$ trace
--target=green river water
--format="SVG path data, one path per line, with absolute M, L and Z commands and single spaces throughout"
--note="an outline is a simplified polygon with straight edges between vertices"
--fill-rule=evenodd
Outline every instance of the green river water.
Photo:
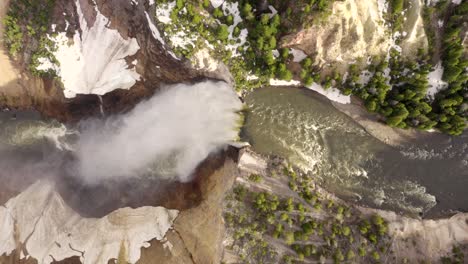
M 243 136 L 244 140 L 250 142 L 257 152 L 270 155 L 277 155 L 287 158 L 293 163 L 310 172 L 311 177 L 315 177 L 324 188 L 342 198 L 368 206 L 412 214 L 423 214 L 429 217 L 437 217 L 455 212 L 468 210 L 468 138 L 466 133 L 459 137 L 450 137 L 436 133 L 424 142 L 417 142 L 412 148 L 398 149 L 387 145 L 371 136 L 356 122 L 332 106 L 328 100 L 309 90 L 287 87 L 271 87 L 257 90 L 246 96 L 246 102 L 250 109 L 247 115 Z

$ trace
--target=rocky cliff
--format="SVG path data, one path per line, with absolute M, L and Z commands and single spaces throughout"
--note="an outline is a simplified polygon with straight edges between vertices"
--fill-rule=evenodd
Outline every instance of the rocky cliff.
M 316 64 L 321 65 L 347 65 L 360 60 L 364 63 L 373 57 L 386 57 L 391 47 L 396 47 L 395 40 L 396 36 L 402 36 L 402 42 L 401 47 L 404 55 L 414 59 L 418 48 L 427 48 L 427 41 L 422 20 L 423 4 L 421 0 L 411 0 L 405 15 L 406 18 L 401 32 L 393 33 L 390 23 L 387 21 L 389 5 L 387 1 L 372 1 L 346 0 L 344 1 L 335 1 L 332 6 L 330 15 L 306 28 L 284 38 L 284 46 L 296 48 L 302 50 L 309 55 L 316 56 Z

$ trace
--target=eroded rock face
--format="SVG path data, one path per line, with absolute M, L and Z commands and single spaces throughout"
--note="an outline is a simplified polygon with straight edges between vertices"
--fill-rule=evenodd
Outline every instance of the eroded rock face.
M 62 260 L 74 256 L 78 256 L 84 264 L 104 263 L 113 258 L 117 258 L 120 252 L 125 251 L 124 259 L 133 264 L 140 258 L 140 247 L 150 245 L 146 242 L 153 239 L 162 240 L 166 233 L 172 226 L 174 220 L 179 212 L 175 210 L 168 210 L 162 207 L 121 208 L 100 219 L 92 218 L 83 218 L 71 209 L 54 189 L 54 185 L 51 181 L 41 180 L 32 185 L 16 197 L 8 201 L 0 210 L 1 231 L 0 236 L 0 254 L 9 254 L 22 244 L 22 255 L 32 257 L 40 263 L 50 263 L 56 260 Z
M 301 31 L 288 39 L 286 45 L 295 47 L 304 51 L 310 55 L 316 54 L 320 63 L 349 62 L 355 60 L 360 57 L 374 56 L 381 55 L 387 52 L 391 44 L 388 35 L 388 30 L 384 24 L 382 13 L 379 9 L 377 1 L 369 1 L 348 0 L 344 1 L 335 1 L 332 8 L 332 14 L 327 18 L 326 22 L 314 25 L 308 29 Z
M 428 42 L 424 27 L 424 24 L 422 16 L 423 15 L 424 1 L 422 0 L 412 0 L 409 4 L 405 14 L 406 19 L 403 25 L 402 33 L 402 41 L 401 45 L 402 51 L 402 55 L 405 57 L 414 58 L 417 53 L 418 55 L 418 49 L 427 50 L 428 46 Z
M 221 245 L 224 233 L 224 222 L 222 216 L 222 202 L 226 191 L 230 189 L 238 171 L 236 164 L 238 155 L 238 149 L 231 147 L 212 155 L 199 165 L 195 173 L 195 179 L 192 183 L 164 186 L 161 194 L 148 192 L 131 185 L 126 186 L 136 192 L 139 199 L 133 200 L 119 188 L 113 188 L 116 193 L 121 193 L 123 197 L 116 195 L 101 195 L 99 188 L 87 194 L 80 193 L 79 189 L 63 189 L 64 179 L 43 179 L 35 183 L 0 207 L 0 263 L 14 264 L 19 263 L 105 263 L 124 255 L 129 263 L 176 263 L 219 263 L 223 249 Z M 83 216 L 77 205 L 80 200 L 82 207 L 95 207 L 95 212 L 105 212 L 99 215 Z M 105 208 L 100 205 L 101 200 L 117 200 Z M 74 201 L 66 195 L 79 197 L 83 199 Z M 160 186 L 152 186 L 157 190 L 161 190 Z M 125 198 L 121 202 L 118 198 Z
M 188 263 L 219 264 L 224 250 L 222 244 L 224 236 L 224 222 L 222 214 L 224 197 L 226 192 L 231 188 L 233 183 L 239 172 L 236 164 L 238 155 L 238 151 L 233 148 L 229 148 L 229 150 L 220 156 L 210 159 L 199 171 L 203 176 L 197 180 L 202 191 L 202 200 L 200 204 L 180 213 L 174 224 L 174 230 L 169 231 L 164 241 L 157 241 L 148 248 L 142 250 L 142 256 L 138 263 L 141 264 L 150 264 L 155 263 L 155 258 L 160 263 Z M 213 173 L 209 173 L 213 168 L 217 168 Z
M 377 213 L 387 220 L 389 233 L 393 239 L 389 249 L 395 252 L 396 259 L 391 260 L 395 263 L 400 263 L 405 261 L 409 263 L 414 263 L 424 259 L 432 263 L 436 263 L 440 262 L 441 256 L 450 256 L 453 248 L 454 247 L 467 244 L 468 238 L 468 213 L 459 213 L 449 218 L 436 220 L 426 219 L 415 219 L 399 215 L 394 212 L 385 211 L 367 208 L 358 208 L 365 214 L 371 215 Z M 465 255 L 467 252 L 466 248 L 461 247 Z
M 369 56 L 386 56 L 390 48 L 395 46 L 394 41 L 394 37 L 389 26 L 384 17 L 388 7 L 384 1 L 371 0 L 373 1 L 346 0 L 344 1 L 334 1 L 332 8 L 332 12 L 325 22 L 316 24 L 307 29 L 299 31 L 297 34 L 286 36 L 284 40 L 284 46 L 289 47 L 293 47 L 304 51 L 309 55 L 316 56 L 316 62 L 321 65 L 328 64 L 348 64 L 360 59 L 366 60 Z M 403 55 L 415 56 L 415 49 L 427 47 L 427 41 L 422 21 L 422 9 L 423 5 L 420 0 L 412 0 L 405 16 L 407 18 L 403 26 L 403 31 L 397 34 L 403 36 L 402 41 Z

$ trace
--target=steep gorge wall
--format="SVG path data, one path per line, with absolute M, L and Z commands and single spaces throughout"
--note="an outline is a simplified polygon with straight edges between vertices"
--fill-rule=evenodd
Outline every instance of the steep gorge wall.
M 284 46 L 297 48 L 312 56 L 316 56 L 316 63 L 320 65 L 332 64 L 345 65 L 361 59 L 365 62 L 370 57 L 378 56 L 386 57 L 390 48 L 395 46 L 395 42 L 391 27 L 386 18 L 388 14 L 388 2 L 379 0 L 366 1 L 352 0 L 335 1 L 332 6 L 331 14 L 323 21 L 317 22 L 311 26 L 292 35 L 286 36 L 283 41 Z M 396 35 L 403 35 L 402 41 L 403 55 L 408 56 L 415 56 L 414 50 L 420 47 L 428 47 L 421 15 L 423 6 L 422 0 L 411 0 L 404 14 L 403 32 Z

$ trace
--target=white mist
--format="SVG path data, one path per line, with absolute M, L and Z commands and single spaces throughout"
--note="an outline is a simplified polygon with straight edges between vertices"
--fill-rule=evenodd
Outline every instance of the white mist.
M 158 170 L 160 174 L 172 177 L 181 181 L 188 181 L 192 172 L 200 162 L 206 158 L 211 152 L 218 150 L 237 137 L 236 124 L 239 118 L 238 111 L 242 109 L 242 104 L 235 93 L 227 83 L 208 81 L 192 85 L 180 84 L 167 87 L 156 94 L 150 99 L 139 104 L 133 110 L 127 114 L 102 121 L 97 120 L 85 122 L 79 139 L 75 147 L 78 159 L 76 173 L 89 183 L 95 183 L 106 179 L 132 177 L 146 172 L 151 168 Z

